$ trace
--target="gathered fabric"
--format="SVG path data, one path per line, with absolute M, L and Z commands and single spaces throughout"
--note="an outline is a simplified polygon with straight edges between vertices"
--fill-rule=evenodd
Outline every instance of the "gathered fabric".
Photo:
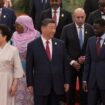
M 32 20 L 32 18 L 26 15 L 21 15 L 23 16 L 19 16 L 16 20 L 16 23 L 20 24 L 22 27 L 23 25 L 24 31 L 23 33 L 18 33 L 16 30 L 13 34 L 13 38 L 12 36 L 13 44 L 13 45 L 17 47 L 19 51 L 19 53 L 25 53 L 23 52 L 27 51 L 27 47 L 28 43 L 37 38 L 37 30 L 35 30 Z

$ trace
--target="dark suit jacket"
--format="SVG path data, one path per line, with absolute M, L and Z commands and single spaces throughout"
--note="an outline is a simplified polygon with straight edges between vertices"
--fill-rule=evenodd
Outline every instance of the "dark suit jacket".
M 41 0 L 32 0 L 30 7 L 30 13 L 29 13 L 32 18 L 34 22 L 34 24 L 37 30 L 37 28 L 40 17 L 42 11 L 46 9 L 50 8 L 50 0 L 47 0 L 47 2 L 44 6 L 43 8 Z
M 26 74 L 27 80 L 27 85 L 29 86 L 33 86 L 34 84 L 35 95 L 48 95 L 51 91 L 51 89 L 53 89 L 57 95 L 63 94 L 64 90 L 63 86 L 65 82 L 68 82 L 68 75 L 67 77 L 69 70 L 67 68 L 66 58 L 64 48 L 64 43 L 61 41 L 57 39 L 52 39 L 52 47 L 53 45 L 52 54 L 52 59 L 50 62 L 46 54 L 45 49 L 43 45 L 42 40 L 43 39 L 39 38 L 35 40 L 28 45 L 27 60 Z
M 60 16 L 59 21 L 57 27 L 56 32 L 54 37 L 56 38 L 60 38 L 63 27 L 68 24 L 72 22 L 72 18 L 70 13 L 65 10 L 61 8 L 60 9 Z M 40 29 L 41 23 L 43 19 L 48 18 L 52 18 L 52 15 L 51 8 L 42 12 L 40 21 L 39 26 L 39 31 Z
M 87 49 L 86 54 L 86 62 L 84 66 L 83 81 L 87 81 L 88 82 L 88 86 L 89 88 L 93 88 L 93 90 L 96 86 L 96 83 L 99 88 L 100 89 L 105 90 L 105 79 L 104 81 L 105 75 L 105 40 L 102 46 L 101 51 L 99 55 L 100 56 L 97 56 L 96 51 L 96 37 L 94 36 L 95 37 L 91 37 L 88 41 Z
M 13 33 L 14 30 L 15 32 L 15 26 L 14 28 L 16 17 L 15 13 L 12 9 L 8 8 L 3 8 L 2 11 L 2 15 L 0 20 L 0 24 L 5 24 L 9 26 Z
M 94 24 L 92 23 L 96 20 L 101 18 L 101 13 L 99 9 L 96 10 L 91 13 L 90 14 L 88 18 L 87 23 L 91 24 L 92 25 Z
M 92 28 L 89 24 L 85 23 L 84 26 L 84 30 L 85 28 L 84 34 L 85 38 L 84 39 L 84 43 L 82 49 L 80 48 L 80 44 L 77 31 L 76 26 L 73 22 L 72 24 L 66 25 L 63 29 L 61 39 L 64 40 L 66 49 L 67 51 L 68 56 L 68 60 L 69 64 L 72 60 L 77 60 L 78 62 L 78 58 L 81 56 L 84 56 L 85 54 L 86 47 L 88 38 L 93 35 L 94 35 L 93 29 Z M 76 75 L 79 73 L 79 75 L 78 75 L 81 83 L 82 81 L 82 76 L 81 78 L 83 70 L 83 65 L 81 65 L 81 66 L 80 72 L 78 72 L 71 66 L 69 66 L 70 68 L 69 67 L 70 71 L 70 75 L 69 73 L 70 77 L 70 82 L 72 85 L 72 81 L 75 80 Z
M 98 9 L 99 5 L 98 7 L 98 0 L 85 0 L 84 7 L 84 9 L 86 13 L 86 17 L 88 18 L 89 14 L 93 11 Z
M 94 35 L 93 29 L 92 29 L 91 25 L 90 25 L 86 23 L 84 25 L 85 30 L 84 33 L 85 31 L 84 35 L 85 39 L 84 37 L 84 43 L 82 48 L 81 50 L 80 45 L 77 31 L 76 26 L 74 23 L 70 23 L 72 24 L 66 25 L 63 29 L 61 39 L 64 40 L 66 49 L 67 49 L 68 55 L 70 55 L 70 57 L 73 61 L 74 58 L 74 60 L 78 58 L 78 57 L 82 55 L 82 56 L 85 55 L 85 52 L 88 38 L 93 35 Z

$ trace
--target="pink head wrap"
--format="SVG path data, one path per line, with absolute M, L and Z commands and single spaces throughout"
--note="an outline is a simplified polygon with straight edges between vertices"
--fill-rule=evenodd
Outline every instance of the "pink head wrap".
M 13 44 L 13 45 L 17 47 L 18 48 L 20 53 L 23 53 L 27 51 L 27 44 L 33 40 L 37 38 L 37 32 L 34 27 L 33 23 L 32 18 L 26 15 L 21 15 L 23 16 L 19 16 L 16 20 L 16 23 L 20 24 L 22 27 L 23 25 L 24 31 L 23 33 L 18 33 L 16 30 L 13 34 L 13 38 L 12 36 Z

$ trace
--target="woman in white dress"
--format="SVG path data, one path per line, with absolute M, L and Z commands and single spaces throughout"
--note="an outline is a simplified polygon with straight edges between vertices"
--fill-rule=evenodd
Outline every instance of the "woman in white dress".
M 23 72 L 22 67 L 21 65 L 18 51 L 16 47 L 12 46 L 9 44 L 8 43 L 9 39 L 10 41 L 11 36 L 9 28 L 5 25 L 0 25 L 0 105 L 15 105 L 14 97 L 16 93 L 17 84 L 18 82 L 18 78 L 21 78 L 23 76 Z

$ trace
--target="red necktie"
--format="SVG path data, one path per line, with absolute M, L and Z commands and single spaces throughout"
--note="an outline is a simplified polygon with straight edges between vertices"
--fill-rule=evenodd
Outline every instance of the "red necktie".
M 54 13 L 52 18 L 55 22 L 57 25 L 57 11 L 55 9 L 54 12 L 52 13 Z
M 100 42 L 101 38 L 99 37 L 97 37 L 96 45 L 96 49 L 97 55 L 99 55 L 101 48 Z
M 46 41 L 46 53 L 48 57 L 49 60 L 51 60 L 51 55 L 49 45 L 49 41 Z

